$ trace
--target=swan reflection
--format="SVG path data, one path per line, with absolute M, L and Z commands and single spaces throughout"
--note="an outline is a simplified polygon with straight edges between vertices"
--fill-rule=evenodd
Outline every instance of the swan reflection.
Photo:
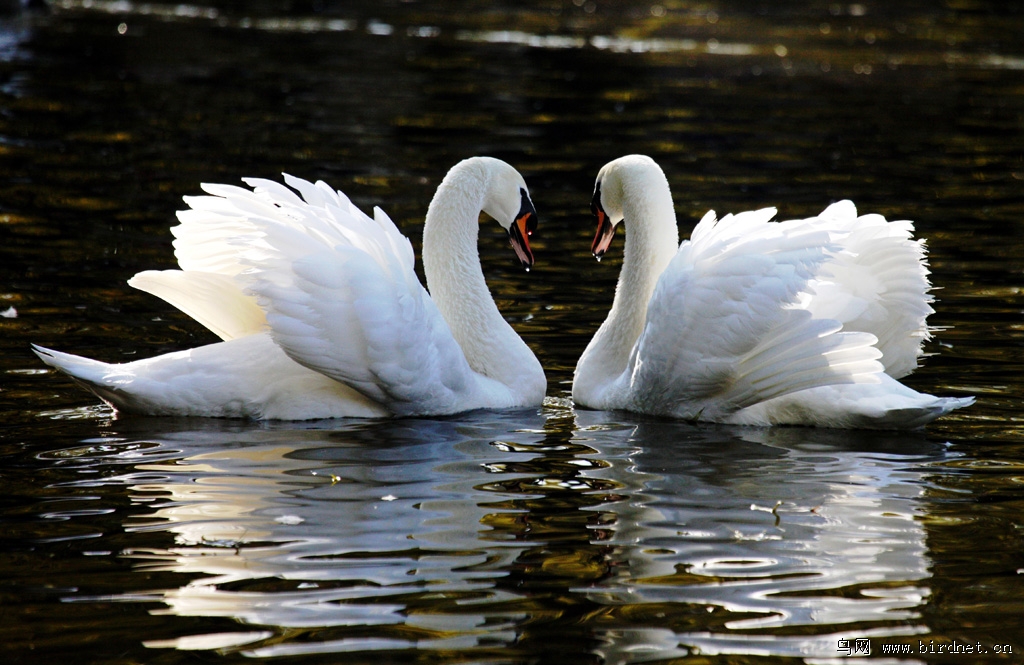
M 473 413 L 459 418 L 248 426 L 175 420 L 161 432 L 131 432 L 132 420 L 115 424 L 137 460 L 110 482 L 129 485 L 135 514 L 124 526 L 139 545 L 124 551 L 139 573 L 170 572 L 189 577 L 180 587 L 125 595 L 121 600 L 158 602 L 157 614 L 235 619 L 245 625 L 236 632 L 147 640 L 150 647 L 235 650 L 253 656 L 411 649 L 464 649 L 481 657 L 494 648 L 541 654 L 560 638 L 575 653 L 588 651 L 615 663 L 703 653 L 835 656 L 837 636 L 903 635 L 925 630 L 917 610 L 928 593 L 929 557 L 921 516 L 926 509 L 929 463 L 945 458 L 945 448 L 922 435 L 698 426 L 598 412 L 574 411 L 550 404 L 543 410 Z
M 728 614 L 716 629 L 683 630 L 666 639 L 663 630 L 636 631 L 611 648 L 622 657 L 624 646 L 662 644 L 658 658 L 698 651 L 705 654 L 761 652 L 795 657 L 803 655 L 836 656 L 836 641 L 855 627 L 858 637 L 923 633 L 917 609 L 928 594 L 929 563 L 925 531 L 920 521 L 927 487 L 923 477 L 926 463 L 943 458 L 943 447 L 927 441 L 924 434 L 853 432 L 796 428 L 681 427 L 672 423 L 650 422 L 637 425 L 626 440 L 602 428 L 601 415 L 580 413 L 577 435 L 613 462 L 611 474 L 634 478 L 629 496 L 614 508 L 619 516 L 613 540 L 626 559 L 608 578 L 584 591 L 596 601 L 613 606 L 684 603 L 713 617 L 725 609 Z M 791 635 L 793 626 L 818 626 L 814 635 Z

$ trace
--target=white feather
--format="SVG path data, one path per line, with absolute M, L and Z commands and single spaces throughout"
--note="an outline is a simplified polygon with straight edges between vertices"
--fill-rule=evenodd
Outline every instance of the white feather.
M 145 271 L 137 274 L 128 281 L 129 285 L 161 298 L 206 327 L 224 340 L 235 339 L 263 331 L 267 326 L 266 314 L 257 304 L 255 297 L 244 294 L 235 280 L 223 274 L 193 271 L 166 270 L 162 271 Z
M 466 281 L 453 283 L 441 276 L 433 297 L 439 302 L 450 300 L 475 324 L 469 328 L 462 319 L 446 320 L 415 274 L 412 245 L 380 208 L 367 217 L 343 194 L 325 185 L 285 175 L 285 185 L 259 179 L 245 179 L 250 188 L 205 183 L 205 196 L 185 197 L 190 209 L 178 213 L 180 225 L 172 229 L 180 271 L 146 271 L 135 276 L 129 284 L 163 298 L 213 331 L 226 342 L 131 363 L 112 365 L 38 348 L 41 360 L 65 372 L 119 410 L 142 413 L 291 419 L 418 414 L 446 414 L 473 409 L 539 405 L 547 384 L 537 358 L 501 317 L 484 283 L 476 248 L 478 216 L 488 201 L 500 208 L 518 212 L 526 185 L 513 167 L 492 158 L 473 158 L 456 165 L 445 178 L 428 213 L 425 229 L 455 229 L 440 235 L 451 242 L 424 244 L 424 254 L 436 253 L 432 265 L 455 266 Z M 497 220 L 507 227 L 513 218 Z
M 675 253 L 677 235 L 670 191 L 661 169 L 649 158 L 631 155 L 607 164 L 598 176 L 603 202 L 612 221 L 626 220 L 626 255 L 611 312 L 577 364 L 572 394 L 579 405 L 604 409 L 621 409 L 683 418 L 756 425 L 799 424 L 838 427 L 915 428 L 953 409 L 971 404 L 974 398 L 938 398 L 914 392 L 894 380 L 914 370 L 929 332 L 924 320 L 932 311 L 922 241 L 913 241 L 910 221 L 887 222 L 879 215 L 858 216 L 851 201 L 837 202 L 810 219 L 773 222 L 774 208 L 728 215 L 717 221 L 713 211 L 705 215 Z

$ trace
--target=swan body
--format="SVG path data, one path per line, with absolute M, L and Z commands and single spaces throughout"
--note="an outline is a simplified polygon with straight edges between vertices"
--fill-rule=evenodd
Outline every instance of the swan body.
M 912 239 L 913 225 L 908 221 L 887 221 L 879 215 L 858 215 L 853 203 L 841 200 L 810 219 L 775 222 L 773 208 L 716 218 L 713 211 L 705 215 L 686 242 L 679 244 L 670 188 L 661 168 L 647 156 L 631 155 L 610 162 L 598 174 L 593 205 L 599 228 L 592 247 L 598 259 L 607 251 L 618 223 L 624 221 L 626 236 L 622 268 L 610 313 L 576 364 L 572 393 L 577 405 L 597 409 L 630 411 L 694 420 L 760 426 L 789 424 L 847 428 L 902 429 L 920 427 L 945 413 L 973 403 L 974 398 L 943 398 L 915 392 L 896 380 L 914 370 L 930 332 L 924 320 L 932 312 L 923 241 Z
M 545 375 L 536 356 L 501 316 L 484 281 L 477 246 L 480 211 L 486 212 L 508 230 L 515 253 L 528 269 L 534 260 L 527 241 L 537 222 L 523 177 L 504 161 L 476 156 L 459 163 L 448 172 L 428 208 L 423 235 L 423 260 L 429 295 L 415 274 L 412 245 L 378 207 L 371 219 L 330 186 L 285 176 L 288 187 L 268 180 L 244 179 L 251 189 L 224 185 L 203 185 L 208 195 L 184 199 L 191 208 L 178 213 L 174 247 L 181 270 L 144 271 L 128 283 L 168 301 L 222 338 L 219 343 L 122 364 L 109 364 L 35 346 L 42 361 L 64 372 L 119 411 L 145 414 L 290 419 L 450 414 L 474 409 L 534 406 L 542 402 L 546 388 Z

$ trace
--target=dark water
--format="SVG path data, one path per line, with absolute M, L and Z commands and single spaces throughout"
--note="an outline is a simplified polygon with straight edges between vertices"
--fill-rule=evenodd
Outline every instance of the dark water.
M 44 15 L 5 19 L 0 28 L 0 308 L 0 579 L 0 648 L 11 663 L 370 662 L 471 663 L 818 663 L 855 654 L 892 662 L 1015 662 L 1024 656 L 1024 361 L 1024 13 L 995 2 L 828 3 L 555 1 L 146 4 L 66 1 Z M 380 204 L 417 244 L 425 206 L 448 166 L 473 153 L 502 156 L 525 174 L 541 216 L 535 271 L 520 272 L 496 224 L 482 227 L 484 269 L 500 306 L 549 371 L 549 401 L 543 409 L 422 420 L 256 424 L 231 421 L 120 419 L 38 363 L 27 349 L 31 341 L 113 362 L 214 342 L 210 333 L 124 281 L 139 270 L 171 267 L 173 210 L 204 181 L 237 182 L 240 176 L 324 178 L 367 208 Z M 610 303 L 621 245 L 600 265 L 590 258 L 589 190 L 601 164 L 632 151 L 653 155 L 668 173 L 684 233 L 710 207 L 723 213 L 776 204 L 784 218 L 814 213 L 840 197 L 893 218 L 912 218 L 929 244 L 938 299 L 932 355 L 908 383 L 935 394 L 979 396 L 977 404 L 918 433 L 900 434 L 704 427 L 572 409 L 567 398 L 572 367 Z

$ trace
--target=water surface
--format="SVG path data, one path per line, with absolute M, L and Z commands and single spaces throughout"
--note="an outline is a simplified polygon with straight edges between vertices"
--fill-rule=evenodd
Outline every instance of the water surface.
M 1012 662 L 1024 653 L 1022 363 L 1024 171 L 1024 15 L 995 3 L 748 3 L 538 2 L 516 3 L 213 3 L 194 5 L 63 0 L 48 14 L 6 19 L 0 26 L 0 272 L 0 478 L 0 635 L 12 662 L 288 662 L 815 663 L 906 647 L 896 662 Z M 497 225 L 480 227 L 484 270 L 501 310 L 543 361 L 549 377 L 549 401 L 541 409 L 395 421 L 291 423 L 120 418 L 41 365 L 27 349 L 31 341 L 113 362 L 214 342 L 212 334 L 124 281 L 139 270 L 172 267 L 172 214 L 203 181 L 236 182 L 243 176 L 324 178 L 366 209 L 380 204 L 418 246 L 423 214 L 436 185 L 454 162 L 474 154 L 501 156 L 524 173 L 541 217 L 534 271 L 521 272 Z M 835 199 L 852 198 L 862 210 L 913 220 L 929 244 L 938 329 L 912 387 L 942 395 L 978 395 L 978 403 L 920 432 L 901 434 L 701 426 L 573 409 L 567 396 L 575 361 L 608 309 L 621 255 L 621 238 L 600 265 L 590 257 L 589 197 L 598 168 L 613 157 L 649 153 L 666 168 L 684 236 L 708 208 L 726 213 L 775 204 L 784 218 L 813 214 Z M 986 653 L 942 655 L 951 643 Z

